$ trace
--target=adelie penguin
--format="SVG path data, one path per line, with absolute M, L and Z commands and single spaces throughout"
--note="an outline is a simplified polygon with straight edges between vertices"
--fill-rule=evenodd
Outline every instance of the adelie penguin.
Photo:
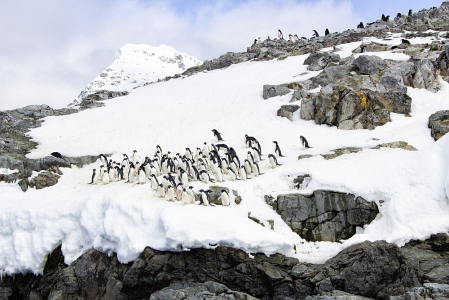
M 326 36 L 330 34 L 329 30 L 326 28 L 325 32 L 325 36 Z
M 308 143 L 308 142 L 304 136 L 300 136 L 300 138 L 302 145 L 304 149 L 311 148 Z
M 224 141 L 223 140 L 221 136 L 221 133 L 219 132 L 215 129 L 212 130 L 212 131 L 214 135 L 220 143 L 220 141 Z
M 278 163 L 276 158 L 275 155 L 271 154 L 268 155 L 270 164 L 273 169 L 277 166 L 281 166 L 282 165 Z
M 315 30 L 313 30 L 314 34 L 314 37 L 319 37 L 319 33 Z
M 63 156 L 58 152 L 52 152 L 51 155 L 57 158 L 61 158 L 62 160 Z
M 363 22 L 360 22 L 358 26 L 357 27 L 357 28 L 362 29 L 364 28 L 364 26 Z
M 223 206 L 230 206 L 230 202 L 229 195 L 226 191 L 225 189 L 222 189 L 220 197 L 217 199 L 221 200 Z
M 278 31 L 278 37 L 281 41 L 283 39 L 283 35 L 280 29 Z
M 275 154 L 279 157 L 286 157 L 282 155 L 281 150 L 279 146 L 277 141 L 273 141 L 273 142 L 275 145 Z
M 92 179 L 90 184 L 97 184 L 98 178 L 98 173 L 96 173 L 96 169 L 93 169 Z

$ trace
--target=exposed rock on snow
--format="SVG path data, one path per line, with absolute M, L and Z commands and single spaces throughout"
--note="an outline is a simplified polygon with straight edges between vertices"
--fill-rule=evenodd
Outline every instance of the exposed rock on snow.
M 263 88 L 263 97 L 265 100 L 272 97 L 280 96 L 288 94 L 290 92 L 289 88 L 285 85 L 277 85 L 279 86 L 271 85 L 264 85 Z
M 379 73 L 384 70 L 387 65 L 386 64 L 383 59 L 377 56 L 373 55 L 372 56 L 366 55 L 361 55 L 353 61 L 353 65 L 355 70 L 357 71 L 362 75 L 371 75 Z
M 295 232 L 308 241 L 328 241 L 335 242 L 343 239 L 347 239 L 354 235 L 356 231 L 356 227 L 362 227 L 366 224 L 369 224 L 377 215 L 379 211 L 375 202 L 368 202 L 362 198 L 349 194 L 339 193 L 327 191 L 316 191 L 310 196 L 298 194 L 279 195 L 276 201 L 267 201 L 273 208 L 292 229 Z
M 449 110 L 445 110 L 443 111 L 439 111 L 433 114 L 429 117 L 428 126 L 431 130 L 431 134 L 434 139 L 437 140 L 447 133 L 448 131 L 449 133 Z
M 104 90 L 88 95 L 84 98 L 82 100 L 80 104 L 79 105 L 80 110 L 104 106 L 104 103 L 98 101 L 100 101 L 106 100 L 118 97 L 125 96 L 129 94 L 129 92 L 125 91 L 120 92 L 120 91 L 115 92 L 111 91 Z
M 293 121 L 293 115 L 296 111 L 300 109 L 300 106 L 298 105 L 282 105 L 280 109 L 277 111 L 277 115 L 288 119 L 291 121 Z

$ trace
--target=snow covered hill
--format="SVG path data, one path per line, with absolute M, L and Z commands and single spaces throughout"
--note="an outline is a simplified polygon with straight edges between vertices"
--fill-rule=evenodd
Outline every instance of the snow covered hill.
M 349 246 L 365 240 L 384 240 L 402 245 L 411 239 L 421 239 L 449 229 L 449 177 L 449 134 L 435 142 L 426 123 L 432 113 L 449 107 L 449 84 L 440 78 L 441 89 L 438 93 L 407 87 L 407 93 L 413 100 L 410 116 L 391 113 L 391 122 L 371 130 L 343 130 L 302 120 L 296 112 L 292 121 L 277 116 L 278 107 L 289 103 L 293 93 L 264 100 L 262 96 L 263 85 L 306 80 L 321 72 L 311 71 L 303 64 L 308 54 L 279 60 L 243 62 L 221 69 L 137 88 L 131 95 L 108 100 L 103 107 L 82 111 L 71 115 L 46 118 L 42 126 L 29 133 L 39 145 L 27 158 L 41 158 L 56 150 L 66 156 L 96 155 L 109 152 L 115 161 L 121 161 L 123 153 L 131 154 L 135 149 L 143 156 L 153 157 L 157 144 L 166 152 L 185 154 L 187 146 L 192 150 L 217 141 L 210 131 L 215 128 L 221 132 L 226 144 L 233 147 L 243 162 L 248 150 L 244 142 L 244 134 L 256 137 L 260 142 L 265 160 L 260 163 L 261 176 L 245 181 L 231 181 L 227 175 L 224 183 L 213 183 L 237 191 L 242 198 L 241 204 L 237 206 L 231 193 L 231 207 L 209 207 L 172 202 L 158 197 L 148 184 L 127 183 L 121 181 L 104 184 L 90 185 L 92 169 L 99 168 L 101 161 L 82 167 L 62 168 L 63 174 L 56 186 L 40 190 L 30 189 L 24 194 L 17 184 L 0 182 L 0 231 L 0 268 L 10 273 L 28 270 L 41 272 L 47 254 L 60 243 L 67 264 L 92 248 L 108 253 L 115 252 L 121 262 L 133 261 L 147 246 L 161 250 L 184 251 L 199 247 L 212 248 L 220 244 L 251 252 L 280 253 L 309 262 L 323 262 Z M 307 189 L 300 191 L 306 194 L 320 189 L 351 193 L 377 204 L 380 212 L 373 222 L 357 230 L 353 237 L 340 243 L 322 242 L 308 242 L 297 235 L 265 201 L 264 197 L 299 192 L 293 187 L 292 178 L 299 174 L 310 174 L 312 179 Z M 327 160 L 320 155 L 341 147 L 360 147 L 362 151 Z M 273 142 L 277 140 L 285 157 L 279 158 L 280 166 L 272 170 L 266 157 L 274 151 Z M 386 148 L 369 149 L 377 144 L 404 141 L 415 147 L 418 151 Z M 361 42 L 340 45 L 337 52 L 343 59 L 352 55 Z M 404 60 L 407 55 L 384 51 L 382 58 Z M 273 220 L 273 230 L 259 225 L 248 218 L 249 214 L 264 223 Z M 192 181 L 193 190 L 208 189 L 211 184 Z M 303 150 L 299 138 L 300 134 L 306 137 L 313 148 Z M 401 43 L 401 35 L 390 35 L 388 41 L 393 46 Z M 298 160 L 298 155 L 309 154 L 311 158 Z M 424 41 L 418 38 L 409 40 L 413 43 Z M 386 42 L 371 37 L 369 41 Z
M 166 45 L 162 45 L 155 47 L 143 44 L 138 45 L 130 44 L 126 44 L 117 51 L 114 62 L 92 81 L 86 87 L 75 100 L 70 103 L 69 107 L 80 103 L 84 97 L 100 90 L 119 91 L 129 91 L 146 83 L 154 82 L 160 79 L 180 73 L 191 67 L 199 65 L 203 63 L 194 57 L 179 52 L 175 49 Z

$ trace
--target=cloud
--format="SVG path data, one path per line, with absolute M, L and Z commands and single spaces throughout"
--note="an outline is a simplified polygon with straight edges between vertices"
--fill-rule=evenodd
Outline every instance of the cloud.
M 281 29 L 286 37 L 290 33 L 310 37 L 314 28 L 323 34 L 326 27 L 333 31 L 340 31 L 355 27 L 362 19 L 354 13 L 350 2 L 326 0 L 311 2 L 253 0 L 240 2 L 227 0 L 189 2 L 176 0 L 168 1 L 89 1 L 85 0 L 73 1 L 44 0 L 40 1 L 1 1 L 0 22 L 0 85 L 2 96 L 0 103 L 0 110 L 10 109 L 31 104 L 47 104 L 56 108 L 65 107 L 88 83 L 113 62 L 115 53 L 124 43 L 147 44 L 154 46 L 165 44 L 203 60 L 215 58 L 229 51 L 246 51 L 256 37 L 277 37 L 277 29 Z

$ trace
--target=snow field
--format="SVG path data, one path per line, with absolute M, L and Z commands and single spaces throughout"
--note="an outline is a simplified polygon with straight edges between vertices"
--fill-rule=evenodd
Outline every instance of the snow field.
M 447 199 L 449 188 L 448 135 L 434 143 L 427 125 L 429 114 L 448 107 L 449 85 L 442 81 L 443 90 L 436 94 L 423 90 L 407 89 L 413 100 L 411 118 L 392 113 L 392 122 L 372 130 L 345 131 L 303 120 L 296 114 L 293 122 L 276 116 L 276 111 L 290 100 L 292 94 L 263 100 L 262 85 L 304 80 L 320 73 L 307 71 L 303 63 L 306 55 L 288 58 L 282 61 L 248 62 L 181 79 L 171 80 L 136 89 L 128 96 L 108 100 L 105 107 L 82 111 L 73 115 L 46 118 L 42 127 L 32 130 L 30 134 L 40 146 L 27 157 L 40 158 L 56 150 L 67 156 L 96 155 L 109 152 L 118 163 L 124 153 L 130 154 L 135 148 L 142 157 L 152 156 L 158 144 L 165 151 L 184 153 L 187 146 L 193 151 L 205 143 L 217 143 L 211 131 L 217 128 L 228 146 L 234 147 L 242 163 L 246 156 L 244 134 L 256 137 L 261 144 L 264 161 L 259 164 L 263 176 L 246 181 L 226 182 L 219 185 L 238 191 L 243 200 L 241 204 L 228 207 L 207 207 L 168 202 L 155 196 L 148 183 L 143 185 L 119 183 L 89 185 L 93 167 L 98 169 L 100 161 L 82 168 L 61 169 L 64 174 L 54 187 L 22 193 L 17 185 L 1 184 L 0 241 L 0 268 L 9 273 L 29 270 L 41 272 L 47 254 L 61 242 L 67 264 L 91 248 L 107 252 L 116 252 L 121 262 L 133 261 L 147 245 L 160 250 L 181 251 L 196 247 L 232 246 L 249 252 L 280 253 L 309 262 L 323 262 L 348 246 L 366 240 L 384 240 L 402 245 L 412 238 L 424 238 L 449 229 L 449 210 Z M 295 175 L 310 173 L 313 178 L 307 189 L 299 192 L 307 194 L 319 189 L 354 193 L 378 204 L 380 211 L 378 217 L 349 240 L 338 243 L 323 242 L 309 243 L 298 237 L 264 201 L 263 196 L 298 192 L 292 189 Z M 420 150 L 415 152 L 385 148 L 370 151 L 371 146 L 394 141 L 405 141 Z M 319 155 L 346 146 L 367 148 L 360 152 L 327 160 Z M 269 167 L 267 155 L 274 152 L 273 140 L 277 140 L 285 158 L 277 159 L 282 166 L 273 169 Z M 351 54 L 360 43 L 339 45 L 341 58 Z M 248 213 L 264 222 L 275 220 L 274 230 L 263 227 L 248 219 Z M 308 139 L 311 149 L 303 150 L 299 139 L 300 134 Z M 196 192 L 209 186 L 201 182 L 191 182 Z M 383 58 L 406 59 L 396 53 L 383 53 Z M 317 155 L 308 159 L 296 160 L 300 154 Z

